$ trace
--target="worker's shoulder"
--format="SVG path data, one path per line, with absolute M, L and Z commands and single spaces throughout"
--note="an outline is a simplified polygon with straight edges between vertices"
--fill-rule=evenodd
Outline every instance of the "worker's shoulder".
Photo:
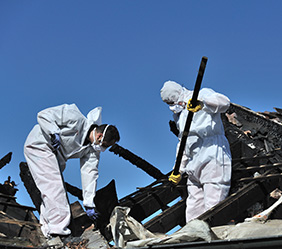
M 65 103 L 65 104 L 58 105 L 57 107 L 65 109 L 70 109 L 79 110 L 78 106 L 74 103 L 69 104 Z
M 66 104 L 66 106 L 70 111 L 77 112 L 81 114 L 82 114 L 82 113 L 79 108 L 75 103 L 71 103 L 73 104 Z
M 208 88 L 206 87 L 207 88 L 203 88 L 199 91 L 202 92 L 215 92 L 212 88 Z
M 57 107 L 60 109 L 61 109 L 62 113 L 65 113 L 65 115 L 69 115 L 73 116 L 71 115 L 78 116 L 84 116 L 76 104 L 72 103 L 73 104 L 63 104 Z
M 202 88 L 199 93 L 199 96 L 205 96 L 218 95 L 222 95 L 222 94 L 218 92 L 211 88 Z
M 66 106 L 70 108 L 72 108 L 78 110 L 79 110 L 78 106 L 74 103 L 70 104 L 63 104 Z
M 69 109 L 67 108 L 72 109 L 77 109 L 78 111 L 78 106 L 77 108 L 76 104 L 72 103 L 72 104 L 63 103 L 65 104 L 62 104 L 55 106 L 47 108 L 44 110 L 53 109 Z

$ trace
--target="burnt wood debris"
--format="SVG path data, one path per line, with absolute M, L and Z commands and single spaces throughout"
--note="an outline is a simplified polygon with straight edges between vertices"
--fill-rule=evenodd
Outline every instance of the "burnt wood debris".
M 282 139 L 282 109 L 274 108 L 276 112 L 255 112 L 245 107 L 232 103 L 227 112 L 222 115 L 225 132 L 230 144 L 232 155 L 232 180 L 231 189 L 228 197 L 217 205 L 197 218 L 205 221 L 211 226 L 216 226 L 242 222 L 247 218 L 267 208 L 275 201 L 270 198 L 270 193 L 276 189 L 281 189 L 282 169 L 282 153 L 281 149 Z M 126 206 L 131 208 L 129 215 L 141 222 L 147 219 L 143 226 L 152 232 L 166 233 L 177 226 L 185 226 L 185 200 L 187 196 L 185 175 L 177 187 L 173 188 L 167 179 L 171 172 L 162 173 L 159 169 L 127 149 L 117 144 L 110 148 L 111 152 L 137 166 L 138 170 L 142 170 L 154 179 L 150 185 L 144 187 L 140 187 L 133 193 L 120 199 L 117 198 L 114 179 L 104 188 L 98 190 L 95 199 L 96 207 L 102 214 L 102 218 L 97 225 L 98 231 L 108 244 L 113 237 L 107 227 L 111 213 L 115 206 Z M 24 206 L 17 203 L 15 195 L 18 191 L 15 184 L 8 175 L 5 182 L 0 185 L 0 248 L 42 248 L 43 239 L 40 229 L 39 222 L 34 213 L 39 210 L 41 199 L 40 194 L 35 185 L 25 162 L 21 162 L 19 166 L 20 176 L 35 207 Z M 72 233 L 76 236 L 81 236 L 86 229 L 91 228 L 92 224 L 78 201 L 71 204 L 72 214 L 72 221 L 71 225 Z M 81 189 L 66 183 L 66 190 L 81 201 L 82 195 Z M 9 153 L 0 160 L 0 169 L 9 164 L 13 153 Z M 272 218 L 282 219 L 282 211 L 279 207 L 271 214 Z M 158 215 L 154 215 L 158 210 L 162 210 Z M 80 248 L 89 248 L 85 246 Z

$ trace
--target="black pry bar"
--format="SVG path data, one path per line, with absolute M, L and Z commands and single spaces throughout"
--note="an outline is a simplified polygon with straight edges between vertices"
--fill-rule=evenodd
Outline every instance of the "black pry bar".
M 186 143 L 194 113 L 190 111 L 189 110 L 188 116 L 186 120 L 185 127 L 182 135 L 180 144 L 175 165 L 173 172 L 174 176 L 179 174 L 179 169 Z M 200 90 L 203 77 L 205 71 L 206 65 L 208 58 L 206 57 L 202 57 L 202 58 L 198 73 L 191 101 L 192 107 L 195 107 L 197 104 L 198 95 Z

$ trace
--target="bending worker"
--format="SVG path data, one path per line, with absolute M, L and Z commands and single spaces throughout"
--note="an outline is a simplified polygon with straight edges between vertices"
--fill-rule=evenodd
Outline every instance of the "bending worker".
M 227 110 L 230 104 L 230 100 L 225 96 L 219 93 L 214 92 L 212 89 L 204 88 L 199 92 L 198 102 L 196 107 L 192 109 L 189 100 L 191 101 L 193 91 L 188 90 L 177 83 L 173 81 L 166 81 L 160 92 L 162 100 L 169 105 L 170 110 L 174 113 L 173 115 L 174 121 L 179 132 L 178 137 L 180 142 L 182 136 L 188 114 L 188 110 L 194 112 L 190 129 L 179 170 L 180 174 L 176 176 L 172 174 L 168 179 L 177 185 L 181 179 L 181 174 L 188 173 L 187 185 L 188 195 L 186 202 L 186 222 L 196 218 L 203 213 L 227 197 L 230 188 L 231 174 L 231 156 L 229 144 L 224 132 L 224 129 L 221 118 L 221 114 Z M 179 141 L 177 148 L 177 153 L 180 145 Z
M 98 174 L 98 165 L 100 157 L 100 153 L 120 140 L 118 129 L 112 125 L 101 124 L 101 107 L 97 107 L 87 114 L 87 118 L 81 113 L 75 104 L 64 104 L 59 106 L 48 108 L 38 113 L 37 117 L 38 123 L 31 131 L 26 140 L 24 147 L 24 154 L 29 168 L 36 185 L 40 191 L 42 200 L 40 211 L 40 221 L 43 234 L 48 238 L 55 236 L 66 236 L 72 234 L 68 226 L 70 224 L 71 214 L 66 191 L 64 185 L 62 173 L 65 168 L 67 160 L 71 158 L 80 158 L 81 178 L 83 197 L 83 203 L 87 214 L 94 222 L 98 215 L 95 209 L 94 200 L 96 189 Z

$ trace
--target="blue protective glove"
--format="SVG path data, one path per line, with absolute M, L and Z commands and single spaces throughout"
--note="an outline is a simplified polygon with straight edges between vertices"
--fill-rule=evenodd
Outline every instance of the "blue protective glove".
M 56 134 L 52 134 L 51 137 L 51 143 L 54 149 L 57 150 L 58 150 L 61 144 L 61 140 L 59 134 L 55 133 Z
M 98 214 L 100 213 L 96 211 L 94 207 L 85 207 L 86 213 L 89 218 L 93 221 L 97 221 L 97 218 L 98 220 L 100 214 Z

